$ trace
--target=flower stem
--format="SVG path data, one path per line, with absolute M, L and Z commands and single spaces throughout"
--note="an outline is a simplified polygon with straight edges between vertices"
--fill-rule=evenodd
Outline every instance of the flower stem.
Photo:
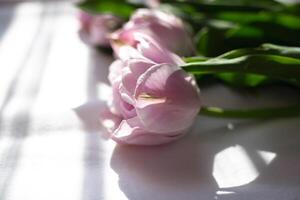
M 233 109 L 234 110 L 229 109 L 229 110 L 217 107 L 209 107 L 203 106 L 200 111 L 199 114 L 201 115 L 213 117 L 224 118 L 230 118 L 251 119 L 256 119 L 278 118 L 295 117 L 300 116 L 300 105 L 295 105 L 291 106 L 273 108 L 269 108 L 249 109 L 241 109 L 243 110 Z
M 188 63 L 182 66 L 184 70 L 195 75 L 217 73 L 230 73 L 253 74 L 262 75 L 273 78 L 290 82 L 295 82 L 300 83 L 300 59 L 274 55 L 248 55 L 230 59 L 225 59 L 221 58 L 211 59 L 207 61 L 199 62 L 194 62 Z

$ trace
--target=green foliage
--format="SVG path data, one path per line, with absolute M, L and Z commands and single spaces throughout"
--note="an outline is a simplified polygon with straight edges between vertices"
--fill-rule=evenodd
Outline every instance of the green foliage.
M 204 28 L 201 28 L 199 33 L 196 38 L 197 40 L 197 47 L 199 54 L 207 56 L 216 56 L 233 49 L 249 47 L 254 47 L 264 43 L 272 43 L 290 46 L 300 46 L 300 17 L 296 16 L 286 15 L 279 14 L 279 15 L 267 13 L 256 14 L 242 13 L 220 13 L 214 17 L 218 19 L 208 20 Z M 225 24 L 229 24 L 226 27 Z
M 300 4 L 286 4 L 273 0 L 263 0 L 259 1 L 247 0 L 161 0 L 170 6 L 174 6 L 181 11 L 180 16 L 186 21 L 192 25 L 195 33 L 196 46 L 199 55 L 208 56 L 217 56 L 227 51 L 239 48 L 254 47 L 258 46 L 264 43 L 271 43 L 290 46 L 300 46 Z
M 78 3 L 78 7 L 88 12 L 93 13 L 99 14 L 106 13 L 111 14 L 122 17 L 126 19 L 128 19 L 130 16 L 137 8 L 143 6 L 141 5 L 134 4 L 123 0 L 100 0 L 102 1 L 96 0 L 87 0 L 89 1 L 85 1 Z

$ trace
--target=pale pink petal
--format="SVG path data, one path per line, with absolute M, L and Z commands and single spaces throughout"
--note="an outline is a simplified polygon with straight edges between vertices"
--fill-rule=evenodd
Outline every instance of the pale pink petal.
M 108 109 L 104 109 L 100 115 L 99 120 L 101 124 L 110 134 L 114 132 L 119 126 L 122 120 L 123 119 L 119 116 L 115 115 L 108 110 Z
M 158 133 L 182 131 L 190 127 L 198 113 L 200 108 L 200 100 L 198 88 L 192 84 L 191 77 L 178 67 L 173 65 L 162 64 L 154 66 L 147 70 L 139 80 L 135 93 L 136 105 L 135 105 L 137 114 L 146 129 Z
M 155 63 L 148 61 L 144 59 L 132 59 L 127 62 L 126 63 L 126 68 L 125 66 L 122 70 L 122 85 L 128 92 L 129 95 L 133 96 L 134 94 L 134 92 L 138 78 L 148 69 L 155 64 Z
M 108 78 L 111 84 L 115 84 L 114 83 L 119 81 L 121 80 L 122 70 L 124 66 L 124 62 L 120 60 L 115 60 L 109 67 L 109 73 Z
M 109 40 L 107 36 L 108 34 L 107 29 L 106 31 L 105 27 L 99 26 L 98 23 L 92 23 L 90 27 L 90 32 L 89 30 L 90 37 L 89 35 L 91 44 L 103 46 L 109 46 Z
M 111 65 L 109 69 L 109 79 L 112 85 L 112 97 L 110 101 L 108 102 L 112 113 L 127 118 L 137 115 L 133 106 L 133 100 L 132 95 L 129 96 L 127 91 L 122 85 L 122 71 L 124 68 L 124 62 L 120 60 L 115 60 Z
M 116 56 L 120 59 L 124 61 L 125 61 L 132 58 L 144 58 L 141 54 L 141 53 L 137 51 L 135 47 L 137 41 L 133 38 L 133 34 L 131 34 L 131 31 L 123 31 L 123 29 L 122 29 L 118 31 L 113 32 L 115 33 L 110 34 L 110 42 Z
M 122 100 L 121 96 L 119 92 L 119 83 L 115 82 L 112 86 L 112 93 L 111 98 L 109 98 L 107 102 L 108 106 L 109 107 L 111 112 L 116 115 L 121 116 L 122 116 L 122 111 L 120 110 L 122 110 L 120 105 Z
M 123 21 L 118 17 L 108 14 L 91 14 L 84 12 L 80 12 L 78 17 L 79 19 L 80 25 L 80 29 L 79 33 L 80 37 L 83 41 L 89 45 L 96 46 L 108 47 L 110 46 L 109 35 L 110 34 L 116 30 L 121 26 Z
M 129 104 L 133 105 L 135 104 L 135 100 L 132 94 L 124 87 L 122 83 L 120 83 L 119 90 L 120 93 L 123 100 L 127 102 Z
M 126 118 L 124 119 L 130 118 L 136 115 L 136 112 L 134 106 L 125 100 L 124 101 L 124 97 L 122 97 L 122 93 L 120 91 L 120 82 L 117 82 L 112 85 L 112 98 L 108 101 L 108 105 L 112 113 L 121 117 Z
M 135 30 L 134 28 L 126 31 L 123 31 L 123 29 L 116 31 L 110 35 L 110 37 L 113 42 L 114 43 L 118 45 L 123 45 L 125 44 L 134 47 L 136 46 L 136 41 L 133 36 L 133 32 L 135 32 Z
M 128 35 L 124 38 L 125 42 L 130 36 L 132 42 L 133 40 L 133 33 L 141 33 L 155 39 L 160 45 L 177 54 L 183 56 L 190 56 L 195 54 L 195 50 L 191 35 L 187 32 L 184 23 L 180 19 L 173 15 L 160 11 L 153 9 L 138 9 L 132 16 L 129 22 L 125 25 L 121 31 L 122 33 Z
M 143 56 L 159 64 L 162 63 L 168 63 L 180 65 L 184 63 L 181 58 L 174 54 L 157 43 L 154 39 L 147 35 L 137 32 L 133 34 L 135 38 L 138 41 L 137 48 L 141 53 Z
M 184 135 L 183 132 L 180 132 L 168 134 L 162 134 L 152 133 L 144 130 L 142 125 L 137 117 L 134 117 L 134 118 L 123 120 L 118 128 L 119 129 L 116 129 L 112 135 L 112 139 L 121 144 L 142 145 L 158 145 L 168 143 L 173 141 L 176 140 L 183 135 Z
M 119 59 L 125 60 L 133 58 L 138 58 L 147 59 L 152 61 L 156 63 L 172 63 L 180 65 L 184 63 L 181 58 L 176 55 L 172 53 L 167 49 L 163 47 L 165 42 L 159 42 L 161 41 L 159 37 L 151 31 L 144 25 L 134 26 L 132 28 L 130 23 L 121 30 L 111 34 L 111 43 L 114 51 Z M 172 43 L 178 43 L 173 41 Z M 172 34 L 172 31 L 169 33 Z
M 115 41 L 110 43 L 114 51 L 116 57 L 121 60 L 124 61 L 126 61 L 130 59 L 136 58 L 143 59 L 147 59 L 136 49 L 131 46 L 126 44 L 127 43 L 120 43 Z
M 90 14 L 86 12 L 82 11 L 81 10 L 78 14 L 78 18 L 80 23 L 81 29 L 88 31 L 91 23 L 93 19 L 93 16 Z

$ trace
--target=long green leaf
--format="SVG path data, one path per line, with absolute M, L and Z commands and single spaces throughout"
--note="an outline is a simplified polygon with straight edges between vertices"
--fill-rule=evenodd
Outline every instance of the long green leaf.
M 215 62 L 215 60 L 219 59 L 227 61 L 231 61 L 235 58 L 239 58 L 243 56 L 248 56 L 252 55 L 259 56 L 257 55 L 266 56 L 266 55 L 273 56 L 281 56 L 281 58 L 291 58 L 300 59 L 300 47 L 290 47 L 282 46 L 271 44 L 264 44 L 257 48 L 236 49 L 223 54 L 215 58 L 209 58 L 200 56 L 185 58 L 185 62 L 190 63 L 204 62 L 205 61 Z M 229 84 L 236 86 L 243 87 L 255 87 L 264 84 L 268 83 L 277 82 L 269 76 L 254 74 L 250 74 L 246 72 L 236 72 L 230 73 L 228 72 L 222 73 L 218 72 L 213 73 L 213 76 L 224 81 Z M 197 79 L 202 79 L 205 74 L 200 74 L 202 75 L 197 74 Z M 298 86 L 299 86 L 299 82 L 289 82 Z
M 193 7 L 199 11 L 202 12 L 210 12 L 231 11 L 251 11 L 255 12 L 265 10 L 278 10 L 278 7 L 282 8 L 282 4 L 273 4 L 272 6 L 268 6 L 261 4 L 258 3 L 254 4 L 248 4 L 250 3 L 246 4 L 248 5 L 236 3 L 230 3 L 230 1 L 217 3 L 205 1 L 196 1 L 188 0 L 190 1 L 184 0 L 161 0 L 162 3 L 166 3 L 171 4 L 178 6 L 184 6 L 188 5 Z
M 225 109 L 217 107 L 209 107 L 203 106 L 201 109 L 199 114 L 201 115 L 213 117 L 226 118 L 252 119 L 260 119 L 277 118 L 296 117 L 300 116 L 300 105 L 292 105 L 292 106 L 268 108 L 250 109 Z
M 274 55 L 248 55 L 231 59 L 217 58 L 202 62 L 196 62 L 188 63 L 182 66 L 185 71 L 195 74 L 226 73 L 230 73 L 253 74 L 267 76 L 273 78 L 290 82 L 297 83 L 297 85 L 300 81 L 300 59 Z
M 272 55 L 285 56 L 293 58 L 297 58 L 300 59 L 300 47 L 293 47 L 283 46 L 271 44 L 264 44 L 257 48 L 252 48 L 238 49 L 230 51 L 219 56 L 218 58 L 225 58 L 229 59 L 236 58 L 242 56 L 253 54 L 268 55 Z M 186 60 L 193 60 L 193 58 L 190 58 Z

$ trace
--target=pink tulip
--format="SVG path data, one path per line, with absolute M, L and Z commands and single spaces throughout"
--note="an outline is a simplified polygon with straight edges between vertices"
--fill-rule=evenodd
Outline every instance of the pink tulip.
M 85 12 L 81 12 L 79 13 L 80 29 L 79 34 L 82 40 L 86 43 L 90 45 L 95 46 L 110 47 L 109 37 L 109 33 L 110 34 L 120 27 L 122 23 L 121 19 L 115 16 L 107 14 L 95 15 L 90 14 Z
M 134 34 L 137 33 L 141 33 L 146 34 L 155 39 L 160 45 L 165 47 L 169 50 L 181 56 L 188 56 L 193 55 L 195 51 L 193 43 L 191 37 L 187 32 L 183 23 L 180 19 L 172 15 L 161 11 L 148 9 L 138 9 L 132 16 L 129 22 L 124 25 L 123 28 L 115 32 L 111 36 L 113 45 L 116 41 L 120 43 L 134 46 L 135 41 Z M 118 55 L 118 48 L 114 48 L 115 51 Z
M 200 103 L 199 90 L 196 84 L 194 77 L 181 69 L 178 65 L 183 62 L 180 58 L 158 45 L 155 41 L 150 38 L 141 36 L 137 40 L 137 48 L 127 47 L 130 56 L 126 59 L 115 61 L 110 67 L 109 79 L 113 90 L 113 97 L 110 103 L 112 113 L 120 124 L 112 126 L 117 128 L 112 131 L 111 139 L 123 144 L 148 145 L 156 145 L 170 142 L 179 138 L 185 134 L 194 122 L 200 108 Z M 102 122 L 113 119 L 111 114 L 109 117 L 102 117 Z

